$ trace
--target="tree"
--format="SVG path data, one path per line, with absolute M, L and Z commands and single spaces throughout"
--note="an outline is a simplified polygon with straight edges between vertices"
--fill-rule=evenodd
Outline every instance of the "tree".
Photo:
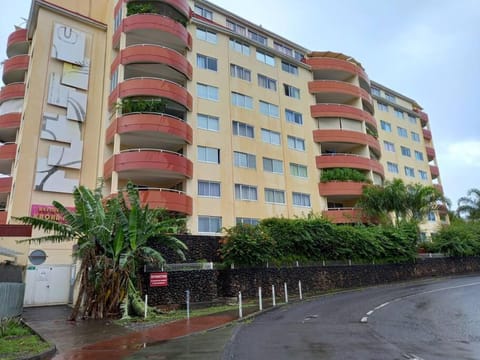
M 77 275 L 78 293 L 71 316 L 72 321 L 77 318 L 83 304 L 82 317 L 104 318 L 119 312 L 121 303 L 129 304 L 137 298 L 140 284 L 136 278 L 138 266 L 142 264 L 161 265 L 164 261 L 161 254 L 147 245 L 147 239 L 157 237 L 182 256 L 186 246 L 172 235 L 184 224 L 184 220 L 170 217 L 164 209 L 152 209 L 141 205 L 136 187 L 129 182 L 125 192 L 105 200 L 102 196 L 100 187 L 93 191 L 83 186 L 76 187 L 73 194 L 75 210 L 70 210 L 55 200 L 52 204 L 63 218 L 63 222 L 29 217 L 17 218 L 22 222 L 44 231 L 47 235 L 24 240 L 30 242 L 61 242 L 73 240 L 76 242 L 76 249 L 73 255 L 81 264 Z
M 362 196 L 357 205 L 361 207 L 369 216 L 379 219 L 382 223 L 392 223 L 391 213 L 393 215 L 394 223 L 398 225 L 401 220 L 408 220 L 421 221 L 428 213 L 436 208 L 439 202 L 444 200 L 443 194 L 432 186 L 424 186 L 420 184 L 410 184 L 406 185 L 401 179 L 395 179 L 392 181 L 385 181 L 384 186 L 372 185 L 364 187 Z
M 465 216 L 467 220 L 475 221 L 476 220 L 480 220 L 480 189 L 476 188 L 472 188 L 467 192 L 467 196 L 461 197 L 458 201 L 457 214 L 460 216 Z

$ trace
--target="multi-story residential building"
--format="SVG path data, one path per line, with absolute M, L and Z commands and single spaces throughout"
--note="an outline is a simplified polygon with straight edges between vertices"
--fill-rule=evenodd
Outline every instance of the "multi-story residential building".
M 19 263 L 28 264 L 26 304 L 63 302 L 68 297 L 73 269 L 71 254 L 73 243 L 41 245 L 14 242 L 20 237 L 30 235 L 30 230 L 15 223 L 14 217 L 27 215 L 56 217 L 50 204 L 54 199 L 71 206 L 73 188 L 81 184 L 94 189 L 99 178 L 103 178 L 105 196 L 115 194 L 130 181 L 139 186 L 142 202 L 188 216 L 188 229 L 195 234 L 215 234 L 237 223 L 256 223 L 259 219 L 275 216 L 293 217 L 312 213 L 321 214 L 337 223 L 362 222 L 363 217 L 355 205 L 366 182 L 381 184 L 384 180 L 399 177 L 409 181 L 441 185 L 427 116 L 415 101 L 371 81 L 360 63 L 351 57 L 340 53 L 311 51 L 207 1 L 175 0 L 98 0 L 94 3 L 69 0 L 33 0 L 27 29 L 16 29 L 8 39 L 0 102 L 0 170 L 6 177 L 0 179 L 1 213 L 0 246 L 17 250 Z M 331 169 L 356 169 L 357 181 L 338 181 Z M 425 233 L 433 232 L 441 220 L 435 212 L 426 223 Z M 43 288 L 49 282 L 66 285 L 56 292 Z

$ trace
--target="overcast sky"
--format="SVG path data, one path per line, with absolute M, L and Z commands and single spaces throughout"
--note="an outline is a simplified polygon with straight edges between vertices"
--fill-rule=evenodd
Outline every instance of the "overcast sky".
M 281 0 L 211 0 L 216 4 L 311 50 L 329 50 L 345 53 L 361 62 L 371 79 L 416 100 L 429 115 L 440 173 L 446 195 L 454 203 L 472 187 L 480 188 L 480 0 L 298 0 L 294 2 Z M 5 47 L 8 35 L 28 16 L 31 0 L 14 0 L 3 5 L 0 26 L 0 58 L 6 58 Z

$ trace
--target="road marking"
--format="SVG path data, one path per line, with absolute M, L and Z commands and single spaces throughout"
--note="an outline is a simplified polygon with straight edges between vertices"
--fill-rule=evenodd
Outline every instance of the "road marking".
M 455 289 L 459 288 L 468 287 L 479 285 L 480 285 L 480 282 L 475 282 L 473 283 L 472 283 L 460 285 L 448 287 L 425 291 L 423 292 L 412 294 L 397 298 L 394 299 L 377 306 L 373 309 L 367 312 L 365 316 L 361 318 L 360 322 L 363 323 L 368 323 L 368 317 L 374 313 L 375 311 L 387 306 L 395 302 L 406 299 L 412 297 L 420 295 L 430 294 L 442 291 Z M 410 358 L 413 359 L 422 360 L 421 358 L 415 357 L 414 358 Z

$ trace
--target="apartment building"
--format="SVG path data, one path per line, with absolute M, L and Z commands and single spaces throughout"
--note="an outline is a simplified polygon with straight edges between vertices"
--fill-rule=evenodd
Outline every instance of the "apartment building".
M 17 251 L 17 261 L 28 266 L 26 304 L 63 302 L 70 294 L 70 286 L 52 286 L 57 292 L 43 290 L 45 283 L 71 284 L 75 268 L 71 256 L 72 244 L 17 244 L 14 240 L 30 235 L 30 229 L 15 223 L 14 217 L 28 215 L 50 217 L 58 216 L 50 205 L 54 199 L 72 207 L 72 190 L 80 184 L 94 189 L 99 178 L 103 178 L 105 196 L 117 193 L 131 180 L 139 187 L 142 201 L 153 207 L 162 207 L 188 217 L 188 229 L 195 234 L 215 234 L 240 222 L 253 224 L 266 217 L 279 216 L 289 217 L 321 214 L 337 223 L 351 223 L 365 220 L 355 205 L 366 182 L 380 183 L 398 176 L 409 182 L 441 185 L 428 118 L 416 101 L 370 80 L 363 66 L 352 57 L 340 53 L 309 50 L 207 1 L 167 0 L 136 1 L 130 0 L 98 0 L 94 3 L 69 0 L 33 0 L 26 29 L 17 29 L 9 36 L 0 100 L 0 171 L 6 176 L 0 179 L 0 200 L 4 208 L 0 215 L 0 246 Z M 425 236 L 435 231 L 442 220 L 436 211 L 425 222 Z M 356 181 L 346 181 L 335 178 L 335 168 L 355 171 Z

